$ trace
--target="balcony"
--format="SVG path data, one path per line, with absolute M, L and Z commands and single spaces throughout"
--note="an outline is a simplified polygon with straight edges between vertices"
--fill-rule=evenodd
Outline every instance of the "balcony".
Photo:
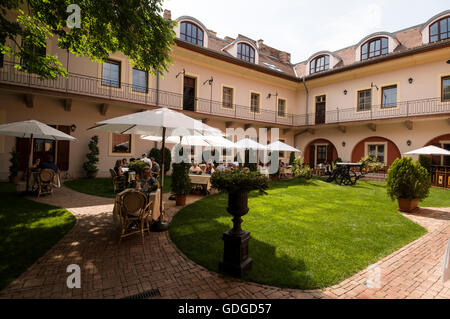
M 441 101 L 441 97 L 399 102 L 395 107 L 383 108 L 379 105 L 372 105 L 371 110 L 365 111 L 356 111 L 356 107 L 347 108 L 335 107 L 327 105 L 327 111 L 322 114 L 309 113 L 305 114 L 285 114 L 281 116 L 273 110 L 261 109 L 257 112 L 252 112 L 249 106 L 235 104 L 231 107 L 225 107 L 223 102 L 200 98 L 195 98 L 194 104 L 196 113 L 222 117 L 226 119 L 235 119 L 297 127 L 333 124 L 341 124 L 362 121 L 369 121 L 385 119 L 406 118 L 421 116 L 440 116 L 450 114 L 450 101 Z M 149 88 L 146 93 L 135 91 L 131 84 L 121 83 L 119 88 L 101 85 L 101 79 L 73 73 L 69 74 L 68 78 L 61 77 L 56 80 L 43 80 L 35 75 L 16 70 L 11 63 L 5 62 L 4 67 L 0 69 L 0 84 L 13 85 L 19 87 L 48 90 L 66 94 L 73 94 L 105 99 L 113 101 L 132 103 L 150 106 L 166 107 L 183 111 L 183 94 Z

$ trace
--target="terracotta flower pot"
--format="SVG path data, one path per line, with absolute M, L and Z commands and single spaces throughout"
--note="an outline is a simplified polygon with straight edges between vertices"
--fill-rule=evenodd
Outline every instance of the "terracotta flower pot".
M 175 195 L 176 205 L 177 206 L 185 206 L 186 204 L 186 195 Z
M 398 206 L 399 206 L 398 210 L 404 212 L 410 212 L 416 208 L 417 208 L 418 204 L 418 199 L 414 199 L 398 198 Z

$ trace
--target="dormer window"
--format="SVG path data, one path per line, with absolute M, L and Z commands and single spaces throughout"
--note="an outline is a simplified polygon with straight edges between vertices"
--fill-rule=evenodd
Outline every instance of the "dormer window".
M 237 57 L 247 62 L 254 63 L 255 63 L 255 52 L 254 48 L 249 45 L 245 43 L 238 43 L 237 48 Z
M 388 53 L 388 38 L 386 37 L 380 37 L 378 38 L 372 39 L 367 42 L 361 46 L 361 60 L 366 60 L 374 57 L 383 55 Z
M 435 42 L 443 40 L 450 38 L 450 17 L 446 17 L 437 21 L 430 25 L 429 30 L 429 42 Z
M 192 43 L 201 46 L 203 46 L 204 33 L 202 29 L 198 26 L 197 25 L 190 22 L 181 22 L 180 37 L 181 39 Z
M 330 56 L 328 55 L 323 55 L 313 59 L 310 63 L 310 74 L 311 74 L 323 71 L 328 70 L 330 65 Z

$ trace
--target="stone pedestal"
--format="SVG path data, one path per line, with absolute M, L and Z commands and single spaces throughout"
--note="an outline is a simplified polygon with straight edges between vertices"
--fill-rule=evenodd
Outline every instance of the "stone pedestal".
M 224 249 L 224 255 L 222 260 L 220 261 L 219 266 L 220 271 L 226 273 L 235 277 L 242 277 L 245 271 L 249 270 L 251 268 L 252 260 L 248 255 L 248 244 L 251 237 L 249 232 L 245 231 L 241 231 L 240 233 L 236 233 L 231 230 L 223 233 Z

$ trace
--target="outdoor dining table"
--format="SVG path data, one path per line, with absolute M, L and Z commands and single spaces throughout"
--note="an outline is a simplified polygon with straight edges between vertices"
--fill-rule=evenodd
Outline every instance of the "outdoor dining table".
M 194 174 L 189 174 L 189 176 L 191 184 L 204 185 L 206 185 L 206 189 L 208 192 L 211 188 L 210 179 L 211 179 L 211 175 L 207 174 L 198 175 Z

